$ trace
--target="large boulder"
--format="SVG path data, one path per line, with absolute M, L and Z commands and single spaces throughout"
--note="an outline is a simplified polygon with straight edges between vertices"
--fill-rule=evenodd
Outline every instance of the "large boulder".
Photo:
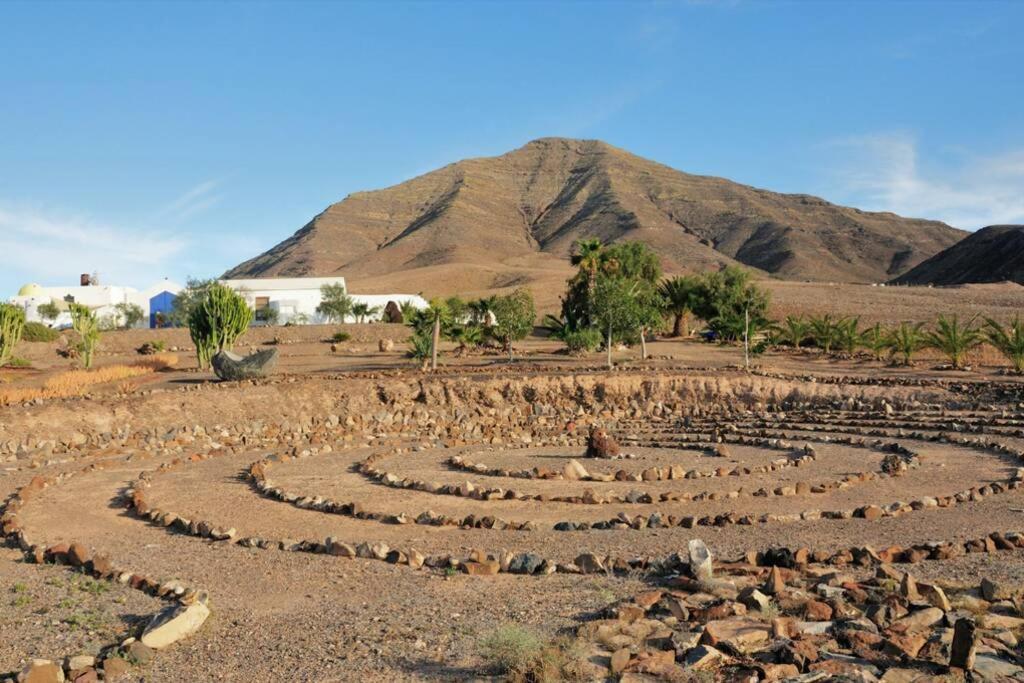
M 143 645 L 155 649 L 161 649 L 193 634 L 199 629 L 210 615 L 210 609 L 200 601 L 187 606 L 181 605 L 170 606 L 154 616 L 146 628 L 141 638 Z
M 276 364 L 278 354 L 277 349 L 272 348 L 259 351 L 245 357 L 226 351 L 219 352 L 211 360 L 213 370 L 219 379 L 227 381 L 233 381 L 266 377 Z

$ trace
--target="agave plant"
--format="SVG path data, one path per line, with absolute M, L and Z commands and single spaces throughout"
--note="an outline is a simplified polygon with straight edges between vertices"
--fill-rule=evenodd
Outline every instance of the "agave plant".
M 885 353 L 890 349 L 889 338 L 889 332 L 884 329 L 880 323 L 877 323 L 862 332 L 860 336 L 860 344 L 870 352 L 875 360 L 879 361 L 883 360 Z
M 949 317 L 940 315 L 934 330 L 926 334 L 926 341 L 927 345 L 940 351 L 946 355 L 954 369 L 961 369 L 964 365 L 964 360 L 968 352 L 983 343 L 984 338 L 980 329 L 974 324 L 973 319 L 965 324 L 961 325 L 956 314 Z
M 1020 373 L 1024 372 L 1024 322 L 1018 316 L 1005 328 L 993 319 L 986 319 L 986 336 L 989 343 L 1008 359 L 1012 363 L 1015 372 Z
M 811 318 L 809 322 L 811 335 L 815 342 L 826 354 L 831 352 L 832 347 L 835 342 L 838 335 L 838 321 L 829 314 Z
M 904 365 L 911 365 L 913 355 L 925 345 L 926 339 L 923 331 L 924 323 L 913 323 L 903 322 L 897 327 L 891 330 L 888 335 L 887 344 L 894 354 L 901 356 Z
M 788 315 L 781 324 L 776 325 L 774 331 L 778 338 L 795 348 L 799 348 L 803 342 L 807 339 L 810 329 L 810 327 L 803 316 L 798 316 Z
M 859 330 L 859 317 L 853 317 L 849 318 L 845 318 L 836 323 L 836 343 L 843 351 L 851 355 L 855 353 L 857 348 L 861 342 L 861 334 Z

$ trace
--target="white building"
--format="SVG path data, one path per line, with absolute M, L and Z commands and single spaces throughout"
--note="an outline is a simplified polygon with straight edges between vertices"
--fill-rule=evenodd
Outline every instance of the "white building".
M 260 317 L 260 312 L 266 310 L 276 311 L 276 324 L 322 324 L 330 322 L 326 317 L 316 311 L 322 300 L 321 288 L 326 285 L 346 285 L 344 277 L 303 277 L 299 278 L 261 278 L 220 280 L 225 284 L 241 294 Z M 399 307 L 408 302 L 418 309 L 428 308 L 428 302 L 419 295 L 405 294 L 383 294 L 363 295 L 353 294 L 349 295 L 355 303 L 364 303 L 376 311 L 366 322 L 380 319 L 388 303 L 393 302 Z M 355 316 L 348 316 L 344 322 L 356 322 Z
M 84 284 L 73 286 L 58 286 L 44 287 L 34 283 L 23 286 L 9 302 L 22 308 L 25 312 L 27 321 L 41 322 L 61 328 L 70 326 L 69 304 L 76 303 L 84 305 L 94 310 L 100 319 L 109 318 L 115 321 L 120 319 L 120 312 L 117 307 L 121 304 L 135 304 L 141 308 L 145 317 L 142 326 L 152 326 L 156 312 L 169 312 L 169 306 L 182 287 L 169 280 L 163 280 L 140 292 L 132 287 Z M 60 311 L 56 320 L 44 320 L 39 312 L 39 306 L 54 303 Z M 83 277 L 83 283 L 88 279 Z

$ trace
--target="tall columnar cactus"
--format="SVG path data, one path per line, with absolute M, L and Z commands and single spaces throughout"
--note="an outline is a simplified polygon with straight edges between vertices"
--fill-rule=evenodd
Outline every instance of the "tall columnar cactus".
M 235 341 L 247 330 L 253 319 L 254 313 L 243 298 L 230 288 L 225 285 L 217 283 L 210 286 L 203 297 L 191 310 L 188 317 L 188 323 L 192 340 L 196 347 L 198 361 L 201 368 L 209 367 L 211 358 L 219 352 L 225 350 L 230 350 Z
M 72 327 L 78 334 L 80 339 L 78 349 L 85 369 L 91 368 L 95 351 L 100 335 L 99 322 L 94 311 L 84 305 L 75 303 L 68 306 L 72 322 Z
M 20 341 L 24 329 L 25 319 L 24 311 L 19 307 L 9 304 L 0 304 L 0 367 L 4 366 L 11 360 L 16 344 Z

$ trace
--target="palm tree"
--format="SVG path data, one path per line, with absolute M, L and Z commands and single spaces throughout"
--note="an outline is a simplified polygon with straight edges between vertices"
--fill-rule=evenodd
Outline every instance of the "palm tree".
M 363 302 L 353 303 L 351 310 L 352 315 L 354 315 L 359 323 L 363 323 L 367 317 L 371 317 L 379 312 L 380 308 L 375 306 L 371 306 L 367 303 Z
M 495 302 L 497 297 L 493 295 L 473 301 L 468 304 L 471 319 L 475 324 L 489 327 L 491 323 L 491 316 Z
M 903 364 L 907 366 L 911 365 L 913 354 L 924 346 L 926 339 L 922 330 L 924 323 L 913 324 L 903 321 L 899 326 L 890 331 L 888 337 L 888 346 L 894 354 L 899 354 L 903 359 Z
M 798 316 L 788 315 L 782 323 L 775 326 L 775 331 L 779 338 L 786 342 L 794 348 L 799 348 L 807 337 L 809 332 L 809 325 L 802 316 Z
M 1018 315 L 1006 329 L 993 319 L 986 319 L 986 335 L 989 343 L 1007 358 L 1013 365 L 1015 372 L 1020 373 L 1024 372 L 1024 324 Z
M 870 351 L 876 361 L 881 361 L 886 350 L 890 349 L 889 340 L 889 333 L 882 327 L 880 323 L 876 323 L 875 325 L 866 329 L 861 335 L 860 342 L 862 346 Z
M 672 337 L 681 337 L 684 333 L 686 317 L 693 311 L 700 287 L 700 282 L 696 277 L 688 276 L 678 276 L 673 278 L 664 280 L 659 286 L 659 293 L 665 301 L 665 311 L 674 316 L 673 330 Z
M 838 332 L 838 321 L 829 314 L 817 317 L 812 317 L 810 320 L 811 335 L 817 344 L 826 354 L 830 353 Z
M 436 370 L 442 326 L 448 326 L 450 318 L 448 310 L 444 300 L 440 299 L 432 299 L 429 308 L 421 312 L 422 320 L 431 325 L 431 352 L 430 363 L 432 372 Z
M 859 331 L 859 317 L 843 318 L 836 324 L 837 336 L 836 342 L 842 350 L 849 354 L 854 354 L 861 341 L 861 335 Z
M 578 240 L 574 246 L 574 250 L 571 256 L 571 264 L 579 267 L 580 271 L 586 275 L 588 302 L 592 302 L 598 273 L 603 263 L 602 253 L 604 246 L 600 239 L 594 238 Z
M 470 324 L 457 326 L 452 329 L 448 335 L 450 339 L 458 344 L 457 353 L 460 355 L 464 353 L 469 346 L 477 346 L 481 344 L 483 340 L 484 334 L 483 328 L 477 325 Z
M 950 318 L 940 315 L 936 324 L 936 329 L 926 334 L 926 344 L 944 353 L 949 359 L 953 369 L 963 369 L 965 356 L 969 351 L 983 343 L 984 338 L 979 328 L 975 326 L 973 319 L 964 325 L 959 324 L 958 316 L 954 314 Z

